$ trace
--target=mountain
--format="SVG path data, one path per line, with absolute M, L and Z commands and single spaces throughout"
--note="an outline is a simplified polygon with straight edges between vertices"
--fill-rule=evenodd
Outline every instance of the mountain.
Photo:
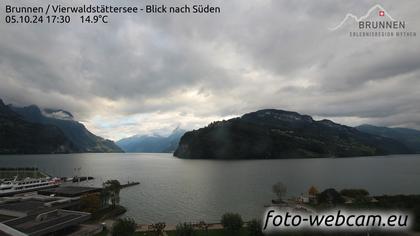
M 169 136 L 165 137 L 158 135 L 141 135 L 143 136 L 138 135 L 123 139 L 116 142 L 116 144 L 126 152 L 137 152 L 160 153 L 170 153 L 174 152 L 178 145 L 179 141 L 182 136 L 186 131 L 179 128 L 176 128 Z
M 404 128 L 395 128 L 381 127 L 370 125 L 363 125 L 356 127 L 357 130 L 367 133 L 384 137 L 391 138 L 397 140 L 405 145 L 416 153 L 420 153 L 420 132 L 419 130 Z
M 51 125 L 38 124 L 29 122 L 25 120 L 18 114 L 5 105 L 0 98 L 0 154 L 35 154 L 58 153 L 65 153 L 78 152 L 80 151 L 64 134 L 59 128 Z
M 56 127 L 61 130 L 68 140 L 70 140 L 79 151 L 80 152 L 95 152 L 99 153 L 106 152 L 123 152 L 113 141 L 102 138 L 93 134 L 82 124 L 74 120 L 72 113 L 58 109 L 41 109 L 35 105 L 24 107 L 9 106 L 11 110 L 12 110 L 21 116 L 25 120 L 32 123 L 46 125 L 50 125 Z
M 246 114 L 239 118 L 235 118 L 225 121 L 214 122 L 204 128 L 188 132 L 183 135 L 174 155 L 181 158 L 236 159 L 262 159 L 293 158 L 338 157 L 367 156 L 413 152 L 403 144 L 392 139 L 365 133 L 353 128 L 335 123 L 329 120 L 314 121 L 310 116 L 288 111 L 268 109 Z

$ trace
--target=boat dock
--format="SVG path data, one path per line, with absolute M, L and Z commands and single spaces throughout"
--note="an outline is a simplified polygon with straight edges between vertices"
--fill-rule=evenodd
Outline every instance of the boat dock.
M 121 184 L 121 187 L 124 188 L 125 188 L 133 186 L 138 185 L 141 183 L 139 182 L 131 182 L 129 181 L 125 184 Z

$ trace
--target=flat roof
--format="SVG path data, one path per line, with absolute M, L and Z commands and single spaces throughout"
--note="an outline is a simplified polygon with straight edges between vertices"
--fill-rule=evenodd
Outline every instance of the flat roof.
M 54 201 L 54 199 L 53 199 L 49 201 L 44 201 L 36 200 L 30 199 L 32 200 L 24 200 L 15 202 L 11 202 L 2 204 L 0 204 L 0 209 L 8 210 L 13 211 L 19 212 L 23 212 L 27 213 L 33 211 L 40 210 L 45 208 L 45 206 L 44 204 L 48 202 Z
M 5 232 L 1 230 L 0 231 L 0 236 L 10 236 L 12 235 L 8 234 Z
M 11 197 L 3 200 L 0 204 L 0 214 L 7 216 L 20 217 L 28 215 L 38 214 L 44 212 L 73 206 L 79 204 L 77 200 L 73 200 L 69 198 L 61 197 L 53 197 L 37 195 L 26 198 L 15 198 Z
M 70 226 L 77 225 L 89 219 L 91 215 L 88 213 L 75 211 L 61 210 L 53 210 L 55 211 L 48 212 L 41 214 L 28 216 L 10 220 L 2 223 L 14 229 L 24 233 L 28 235 L 42 235 L 60 230 L 66 228 Z
M 79 196 L 85 194 L 89 193 L 93 193 L 102 191 L 102 188 L 87 187 L 81 186 L 60 186 L 60 187 L 49 189 L 42 190 L 38 191 L 38 194 L 47 195 L 51 195 L 53 194 L 58 196 L 71 197 Z
M 16 218 L 17 218 L 17 217 L 6 215 L 4 215 L 0 214 L 0 223 L 6 221 Z

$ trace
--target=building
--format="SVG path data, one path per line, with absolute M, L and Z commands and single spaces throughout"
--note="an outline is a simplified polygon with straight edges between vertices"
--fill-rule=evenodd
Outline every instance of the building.
M 102 188 L 89 187 L 79 186 L 63 186 L 55 188 L 54 188 L 38 191 L 38 194 L 44 195 L 46 196 L 63 197 L 81 200 L 83 196 L 94 195 L 99 199 L 100 203 L 99 209 L 100 208 L 101 209 L 105 208 L 109 206 L 108 203 L 109 202 L 108 195 L 104 194 L 104 189 Z M 71 208 L 77 210 L 81 208 Z
M 0 223 L 0 230 L 7 235 L 18 236 L 24 235 L 33 236 L 37 236 L 50 234 L 69 227 L 77 225 L 86 221 L 90 218 L 90 213 L 75 211 L 64 210 L 60 209 L 49 211 L 42 213 L 13 219 Z
M 76 207 L 80 204 L 78 199 L 52 197 L 50 197 L 35 195 L 19 197 L 13 197 L 3 198 L 0 202 L 0 215 L 4 216 L 15 217 L 24 217 L 29 215 L 33 215 L 37 214 L 42 213 L 48 210 L 61 209 L 70 209 Z
M 51 196 L 68 197 L 72 198 L 76 197 L 80 197 L 84 195 L 98 193 L 98 194 L 102 194 L 103 189 L 101 188 L 88 187 L 80 186 L 60 186 L 60 187 L 49 189 L 42 190 L 38 191 L 38 194 L 43 195 Z
M 5 235 L 19 236 L 26 235 L 34 236 L 55 234 L 60 235 L 62 233 L 56 233 L 73 227 L 77 227 L 82 223 L 90 219 L 91 214 L 89 213 L 78 211 L 81 207 L 81 197 L 91 194 L 102 196 L 102 188 L 78 187 L 68 186 L 39 191 L 40 194 L 35 194 L 0 198 L 0 236 Z

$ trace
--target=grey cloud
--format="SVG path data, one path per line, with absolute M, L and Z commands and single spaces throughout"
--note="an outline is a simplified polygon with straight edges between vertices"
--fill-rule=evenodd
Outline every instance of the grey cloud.
M 37 103 L 42 106 L 67 109 L 86 122 L 98 128 L 97 132 L 107 135 L 112 132 L 97 123 L 97 115 L 110 122 L 108 126 L 118 131 L 118 127 L 126 133 L 136 131 L 132 122 L 120 122 L 116 117 L 135 116 L 141 114 L 161 116 L 176 113 L 179 120 L 170 121 L 167 117 L 161 119 L 162 125 L 171 127 L 176 123 L 193 123 L 195 127 L 201 122 L 207 122 L 208 117 L 223 118 L 263 108 L 276 108 L 294 110 L 304 113 L 335 119 L 347 118 L 368 120 L 374 123 L 395 126 L 419 127 L 419 102 L 420 50 L 419 37 L 408 39 L 349 39 L 344 31 L 331 32 L 327 29 L 341 20 L 348 11 L 362 16 L 374 3 L 370 1 L 310 1 L 268 0 L 248 2 L 239 1 L 210 1 L 222 6 L 222 15 L 162 15 L 112 16 L 112 23 L 107 25 L 86 26 L 75 23 L 64 26 L 45 25 L 33 26 L 0 25 L 0 78 L 2 82 L 0 94 L 7 102 L 23 104 Z M 407 19 L 410 29 L 420 31 L 420 23 L 415 0 L 406 0 L 403 4 L 392 1 L 380 2 L 393 16 Z M 139 4 L 138 1 L 109 1 L 109 3 Z M 186 4 L 180 0 L 170 4 Z M 159 3 L 168 2 L 157 0 L 149 3 Z M 60 1 L 64 4 L 74 4 L 67 1 Z

